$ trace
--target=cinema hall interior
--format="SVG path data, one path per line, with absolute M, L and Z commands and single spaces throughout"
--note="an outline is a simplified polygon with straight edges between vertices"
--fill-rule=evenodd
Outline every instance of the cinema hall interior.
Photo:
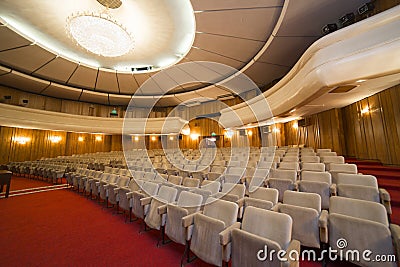
M 344 267 L 400 267 L 400 0 L 19 0 L 1 0 L 0 9 L 0 266 L 120 266 L 253 267 L 257 266 Z

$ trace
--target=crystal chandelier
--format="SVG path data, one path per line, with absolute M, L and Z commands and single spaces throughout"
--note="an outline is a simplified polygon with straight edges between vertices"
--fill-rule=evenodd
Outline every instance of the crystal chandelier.
M 67 23 L 66 27 L 69 35 L 72 38 L 81 46 L 87 50 L 95 54 L 106 57 L 116 57 L 124 55 L 131 51 L 134 46 L 134 40 L 132 35 L 123 25 L 119 23 L 109 15 L 107 8 L 105 11 L 99 13 L 91 12 L 80 12 L 73 14 L 67 18 Z

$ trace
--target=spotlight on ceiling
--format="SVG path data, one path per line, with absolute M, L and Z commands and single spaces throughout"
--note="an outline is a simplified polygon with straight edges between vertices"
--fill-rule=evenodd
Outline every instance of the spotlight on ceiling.
M 325 25 L 322 29 L 322 34 L 325 35 L 326 35 L 335 31 L 339 28 L 338 27 L 336 23 L 333 23 Z
M 340 24 L 341 22 L 342 27 L 346 27 L 346 26 L 350 25 L 355 22 L 355 15 L 352 11 L 351 13 L 348 13 L 343 16 L 339 19 Z
M 369 2 L 367 3 L 366 3 L 358 8 L 358 14 L 361 15 L 372 12 L 373 11 L 375 7 L 373 3 Z

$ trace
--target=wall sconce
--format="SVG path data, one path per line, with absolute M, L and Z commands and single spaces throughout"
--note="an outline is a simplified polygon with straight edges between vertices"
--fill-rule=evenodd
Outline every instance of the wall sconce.
M 234 131 L 233 130 L 227 129 L 225 132 L 226 137 L 228 138 L 232 138 L 233 134 L 234 136 Z
M 95 137 L 95 141 L 102 141 L 102 136 L 99 135 Z
M 361 115 L 367 114 L 371 111 L 370 110 L 368 106 L 364 108 L 360 111 Z
M 85 139 L 81 136 L 79 136 L 78 139 L 79 142 L 83 142 L 84 140 Z
M 298 127 L 298 122 L 295 122 L 292 127 L 296 130 L 297 130 L 299 126 Z
M 135 142 L 138 142 L 139 141 L 139 137 L 137 136 L 135 136 L 134 139 Z
M 182 128 L 181 132 L 182 134 L 187 136 L 190 135 L 191 130 L 189 126 L 190 125 L 187 125 L 183 128 Z
M 274 127 L 272 131 L 275 133 L 280 133 L 280 129 L 275 127 L 275 129 Z
M 25 143 L 30 142 L 31 138 L 27 137 L 14 137 L 13 136 L 12 141 L 16 142 L 20 144 L 27 144 Z
M 252 130 L 248 130 L 247 133 L 248 136 L 252 136 L 253 133 Z
M 199 134 L 193 133 L 191 135 L 190 133 L 190 138 L 193 140 L 197 140 L 199 136 Z
M 157 137 L 156 139 L 156 136 L 152 136 L 151 139 L 151 141 L 156 141 Z
M 51 136 L 47 139 L 53 143 L 59 143 L 62 139 L 62 137 L 60 136 Z
M 174 139 L 173 135 L 172 137 L 171 135 L 169 138 L 170 141 L 173 141 Z

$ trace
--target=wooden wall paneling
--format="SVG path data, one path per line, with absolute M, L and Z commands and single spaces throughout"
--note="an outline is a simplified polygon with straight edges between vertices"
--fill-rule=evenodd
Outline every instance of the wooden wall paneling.
M 384 126 L 383 124 L 384 122 L 381 110 L 382 103 L 381 105 L 379 93 L 368 98 L 368 102 L 370 110 L 369 115 L 371 123 L 372 131 L 372 137 L 374 141 L 374 153 L 375 159 L 380 159 L 382 162 L 389 163 L 389 156 L 387 148 L 388 148 L 387 138 L 385 132 Z

